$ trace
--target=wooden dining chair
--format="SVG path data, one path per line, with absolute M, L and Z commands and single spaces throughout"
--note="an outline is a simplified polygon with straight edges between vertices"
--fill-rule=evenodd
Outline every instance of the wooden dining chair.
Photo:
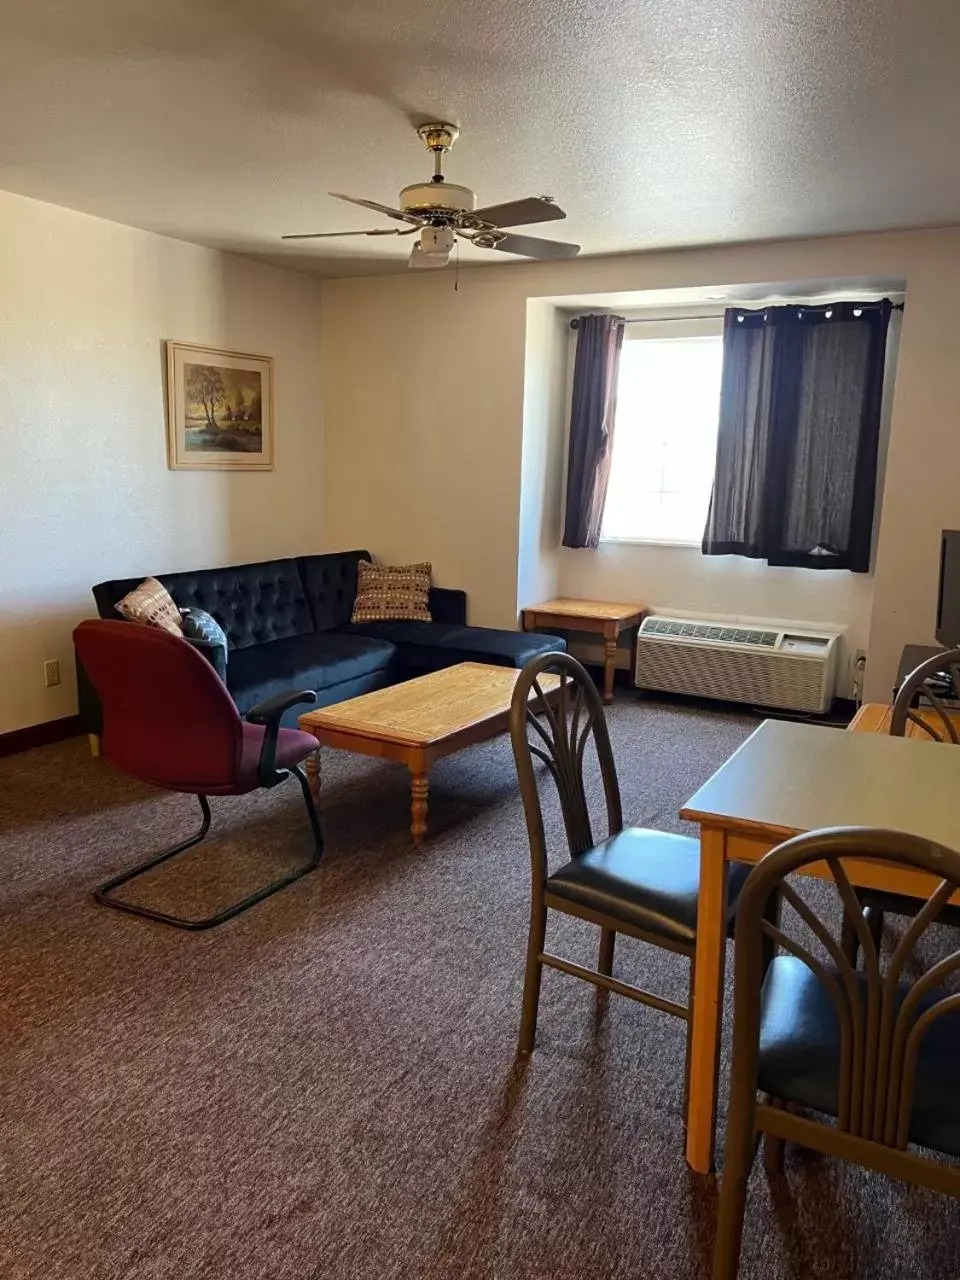
M 542 972 L 545 965 L 690 1022 L 697 919 L 700 853 L 697 839 L 648 829 L 624 827 L 618 780 L 600 696 L 583 666 L 567 653 L 546 653 L 528 663 L 520 673 L 511 699 L 510 729 L 531 852 L 532 896 L 518 1051 L 529 1054 L 534 1046 Z M 612 975 L 616 934 L 627 935 L 686 957 L 690 963 L 690 996 L 687 1006 L 616 978 Z M 599 959 L 595 970 L 545 951 L 546 916 L 550 909 L 594 923 L 600 928 Z M 551 873 L 535 759 L 541 761 L 557 787 L 566 839 L 566 860 Z M 607 838 L 595 841 L 583 775 L 585 756 L 592 739 L 598 762 L 606 810 Z M 729 874 L 728 924 L 732 925 L 737 893 L 750 868 L 732 863 Z M 552 672 L 559 677 L 559 689 L 553 689 L 545 676 Z M 687 1034 L 687 1076 L 690 1038 Z
M 954 690 L 960 690 L 960 648 L 944 652 L 926 660 L 906 676 L 896 693 L 892 711 L 890 732 L 892 736 L 905 736 L 909 723 L 935 741 L 960 744 L 960 732 L 944 699 L 950 695 L 950 681 Z M 925 698 L 935 714 L 937 723 L 931 723 L 917 713 L 916 705 L 921 697 Z
M 909 1149 L 911 1143 L 960 1158 L 960 1090 L 956 1088 L 960 1045 L 960 994 L 945 994 L 941 984 L 960 969 L 960 951 L 953 952 L 912 983 L 904 979 L 917 944 L 960 884 L 960 854 L 918 837 L 863 828 L 836 828 L 798 837 L 772 850 L 754 868 L 740 894 L 735 933 L 735 997 L 730 1093 L 713 1280 L 736 1280 L 748 1182 L 759 1136 L 768 1135 L 777 1143 L 787 1140 L 953 1196 L 960 1196 L 960 1164 L 946 1164 Z M 886 862 L 927 872 L 937 885 L 921 906 L 884 967 L 844 865 L 850 859 Z M 859 971 L 850 965 L 832 931 L 786 878 L 819 863 L 836 885 L 845 918 L 857 933 L 865 962 Z M 807 931 L 808 944 L 768 918 L 768 902 L 777 894 Z M 764 972 L 765 942 L 780 948 Z M 793 1114 L 784 1104 L 797 1104 L 805 1114 Z
M 897 691 L 891 714 L 890 736 L 905 737 L 911 725 L 934 742 L 960 745 L 960 730 L 944 700 L 944 674 L 948 675 L 955 690 L 960 690 L 960 648 L 927 659 L 906 676 Z M 875 944 L 879 946 L 886 913 L 911 917 L 919 907 L 917 901 L 905 895 L 859 888 L 858 897 L 863 905 L 865 918 Z M 844 947 L 849 960 L 856 961 L 858 946 L 855 934 L 848 927 L 844 935 Z M 941 923 L 960 928 L 960 907 L 948 906 L 941 914 Z M 922 696 L 932 710 L 934 723 L 917 713 L 917 703 Z

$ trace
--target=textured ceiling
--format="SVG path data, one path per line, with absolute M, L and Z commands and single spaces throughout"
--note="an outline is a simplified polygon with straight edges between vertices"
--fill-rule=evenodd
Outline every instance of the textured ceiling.
M 0 187 L 199 243 L 256 254 L 326 276 L 402 268 L 403 244 L 361 239 L 281 247 L 281 232 L 390 225 L 326 197 L 334 189 L 392 204 L 401 185 L 427 177 L 430 159 L 411 126 L 430 118 L 453 119 L 464 131 L 446 165 L 449 179 L 473 186 L 483 204 L 541 192 L 557 197 L 569 220 L 541 229 L 550 237 L 577 240 L 590 253 L 960 222 L 960 0 L 518 0 L 475 0 L 467 6 L 396 0 L 0 0 Z M 504 263 L 508 256 L 465 248 L 464 260 Z

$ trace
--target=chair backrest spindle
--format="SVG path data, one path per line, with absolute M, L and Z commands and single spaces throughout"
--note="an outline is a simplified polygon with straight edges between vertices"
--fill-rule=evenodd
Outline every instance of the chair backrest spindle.
M 937 677 L 948 673 L 955 690 L 960 690 L 960 648 L 944 652 L 924 661 L 905 678 L 897 692 L 892 711 L 890 732 L 891 736 L 906 736 L 908 722 L 915 725 L 918 729 L 936 741 L 960 744 L 960 732 L 937 687 Z M 930 723 L 914 709 L 913 704 L 918 695 L 925 697 L 935 713 L 940 727 Z
M 559 652 L 542 655 L 526 665 L 519 675 L 513 694 L 510 716 L 510 729 L 531 849 L 535 880 L 547 879 L 547 852 L 540 795 L 533 760 L 538 759 L 545 765 L 557 788 L 570 857 L 576 857 L 595 845 L 583 775 L 586 750 L 592 737 L 598 759 L 605 796 L 608 834 L 618 833 L 623 827 L 621 800 L 611 746 L 600 697 L 591 679 L 581 664 L 568 654 Z
M 960 949 L 953 952 L 907 986 L 903 974 L 928 929 L 951 897 L 960 890 L 960 853 L 904 833 L 840 827 L 797 837 L 776 848 L 758 863 L 741 891 L 736 924 L 736 1014 L 733 1068 L 756 1075 L 762 978 L 762 941 L 765 936 L 808 966 L 827 992 L 838 1019 L 840 1052 L 837 1067 L 837 1127 L 851 1136 L 902 1149 L 909 1141 L 918 1055 L 924 1037 L 939 1019 L 960 1009 L 960 994 L 945 994 L 941 984 L 960 969 Z M 912 868 L 936 877 L 937 882 L 898 943 L 884 969 L 844 863 L 851 859 Z M 865 960 L 862 970 L 854 969 L 830 929 L 786 877 L 817 863 L 825 865 L 839 895 L 847 922 L 854 928 Z M 769 898 L 778 892 L 826 951 L 827 963 L 764 914 Z

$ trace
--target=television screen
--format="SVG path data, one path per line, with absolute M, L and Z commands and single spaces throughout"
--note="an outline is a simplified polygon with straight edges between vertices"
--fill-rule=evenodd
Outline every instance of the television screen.
M 960 531 L 945 530 L 942 534 L 936 632 L 936 640 L 947 649 L 960 648 Z

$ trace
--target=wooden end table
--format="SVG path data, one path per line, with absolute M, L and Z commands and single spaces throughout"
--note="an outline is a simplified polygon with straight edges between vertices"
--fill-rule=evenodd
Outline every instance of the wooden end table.
M 645 606 L 635 603 L 631 604 L 567 598 L 557 598 L 522 610 L 522 624 L 525 631 L 541 629 L 561 629 L 599 633 L 604 639 L 604 682 L 603 699 L 608 705 L 612 700 L 616 653 L 619 635 L 622 631 L 639 626 L 645 612 Z
M 428 770 L 438 759 L 502 733 L 507 727 L 512 696 L 519 670 L 477 663 L 462 663 L 299 716 L 299 728 L 315 737 L 319 746 L 326 746 L 406 764 L 411 774 L 411 834 L 415 846 L 425 836 L 429 793 Z M 307 761 L 307 773 L 315 799 L 319 800 L 319 764 L 316 754 Z M 551 699 L 559 689 L 559 677 L 545 674 L 539 682 Z

